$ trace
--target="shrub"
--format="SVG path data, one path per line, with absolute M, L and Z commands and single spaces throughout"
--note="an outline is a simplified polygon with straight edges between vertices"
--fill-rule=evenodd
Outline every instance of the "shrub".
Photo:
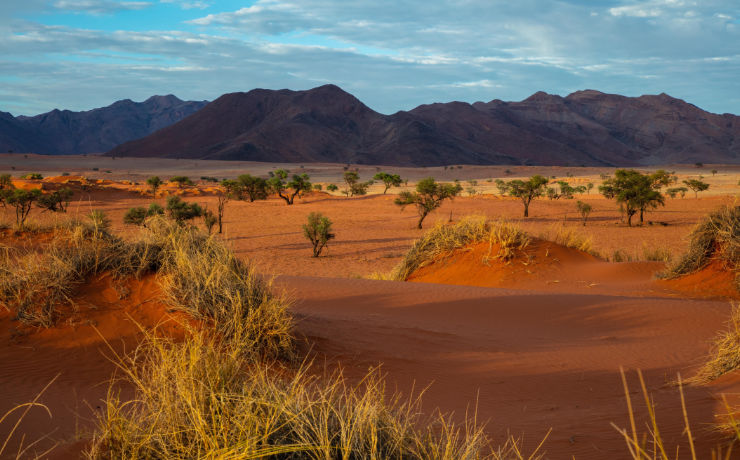
M 338 190 L 338 186 L 334 184 L 330 184 L 326 187 L 328 191 L 333 192 L 337 191 Z
M 313 190 L 316 191 L 322 191 L 323 189 L 323 188 L 322 184 L 313 184 Z
M 124 215 L 123 220 L 124 224 L 130 224 L 140 226 L 144 225 L 147 218 L 157 215 L 164 215 L 164 209 L 159 205 L 155 203 L 151 203 L 148 209 L 147 208 L 139 207 L 130 208 Z
M 167 200 L 166 209 L 169 217 L 181 225 L 188 221 L 203 215 L 203 209 L 196 203 L 190 203 L 182 201 L 179 196 L 170 196 Z
M 308 223 L 303 225 L 304 236 L 312 243 L 313 249 L 313 257 L 318 257 L 323 249 L 331 239 L 335 238 L 335 234 L 331 233 L 331 227 L 332 223 L 329 218 L 324 216 L 320 213 L 311 212 L 308 216 Z
M 186 176 L 174 176 L 170 178 L 170 182 L 172 182 L 177 183 L 178 187 L 183 187 L 181 186 L 186 185 L 190 186 L 194 185 L 192 181 Z
M 14 188 L 12 182 L 12 176 L 9 174 L 0 174 L 0 190 L 9 189 Z
M 23 179 L 32 180 L 39 180 L 43 179 L 43 175 L 39 173 L 28 173 L 20 177 Z
M 207 230 L 209 235 L 212 233 L 214 227 L 217 223 L 219 219 L 214 215 L 212 211 L 206 209 L 203 213 L 204 226 L 205 226 Z
M 359 182 L 359 176 L 358 172 L 354 171 L 348 171 L 344 173 L 343 178 L 348 187 L 342 192 L 349 197 L 357 195 L 366 195 L 368 187 L 373 184 L 373 181 L 363 182 Z

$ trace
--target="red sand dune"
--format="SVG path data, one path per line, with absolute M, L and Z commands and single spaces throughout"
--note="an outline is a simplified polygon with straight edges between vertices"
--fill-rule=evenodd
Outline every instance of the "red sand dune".
M 37 446 L 40 452 L 59 442 L 49 458 L 76 459 L 84 445 L 80 440 L 88 437 L 96 416 L 100 411 L 108 389 L 108 384 L 115 370 L 113 349 L 117 353 L 131 351 L 142 338 L 140 327 L 148 329 L 157 326 L 162 333 L 182 337 L 182 328 L 178 325 L 185 317 L 168 313 L 167 308 L 159 299 L 159 288 L 154 276 L 149 275 L 137 280 L 126 281 L 116 289 L 110 276 L 104 276 L 82 287 L 75 299 L 78 311 L 67 311 L 56 327 L 47 329 L 24 327 L 5 311 L 0 311 L 0 360 L 4 369 L 0 376 L 0 415 L 16 405 L 31 401 L 50 381 L 55 380 L 39 400 L 50 409 L 51 417 L 39 408 L 32 409 L 18 428 L 18 432 L 26 436 L 25 444 L 49 436 Z M 0 426 L 0 442 L 4 440 L 17 418 L 13 417 Z M 14 458 L 21 436 L 15 436 L 5 453 Z M 125 298 L 120 298 L 121 292 L 129 292 Z
M 435 284 L 280 276 L 277 281 L 299 300 L 294 310 L 299 317 L 298 330 L 322 356 L 345 367 L 347 376 L 358 377 L 381 362 L 391 388 L 397 388 L 407 394 L 413 386 L 418 390 L 431 384 L 424 398 L 425 407 L 454 411 L 459 419 L 467 406 L 472 411 L 478 400 L 478 420 L 489 421 L 488 428 L 496 441 L 501 441 L 509 430 L 516 435 L 524 434 L 527 446 L 533 448 L 551 427 L 553 431 L 546 444 L 547 458 L 627 458 L 626 447 L 610 423 L 628 427 L 626 407 L 618 367 L 642 370 L 657 404 L 661 432 L 670 447 L 681 443 L 681 452 L 688 452 L 683 431 L 679 395 L 676 387 L 666 386 L 680 372 L 686 377 L 704 360 L 711 338 L 722 329 L 730 311 L 727 301 L 717 301 L 625 296 L 620 293 L 585 295 Z M 688 410 L 698 441 L 700 458 L 709 458 L 709 451 L 720 439 L 707 429 L 721 405 L 711 387 L 695 387 L 686 389 Z M 646 415 L 641 396 L 635 393 L 633 402 L 642 416 Z M 633 391 L 639 387 L 634 374 L 629 374 Z M 721 391 L 737 391 L 737 385 L 724 385 Z

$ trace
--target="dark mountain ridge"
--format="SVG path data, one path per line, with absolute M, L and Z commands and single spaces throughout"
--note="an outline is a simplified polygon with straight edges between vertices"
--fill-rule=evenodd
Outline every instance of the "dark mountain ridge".
M 603 93 L 592 90 L 579 91 L 565 97 L 539 92 L 520 102 L 435 103 L 388 115 L 377 113 L 350 94 L 332 84 L 304 91 L 256 89 L 246 93 L 225 94 L 196 113 L 147 137 L 118 146 L 108 154 L 118 156 L 151 156 L 279 162 L 331 162 L 367 164 L 430 166 L 450 164 L 503 164 L 620 166 L 678 163 L 738 163 L 740 159 L 740 117 L 728 114 L 719 115 L 706 112 L 693 105 L 667 95 L 631 97 Z
M 128 99 L 116 102 L 106 107 L 80 112 L 56 109 L 49 112 L 31 117 L 23 116 L 14 117 L 10 114 L 0 113 L 0 153 L 9 151 L 48 154 L 72 154 L 105 152 L 125 142 L 143 137 L 181 120 L 205 106 L 208 101 L 183 101 L 172 95 L 165 96 L 153 96 L 139 104 Z

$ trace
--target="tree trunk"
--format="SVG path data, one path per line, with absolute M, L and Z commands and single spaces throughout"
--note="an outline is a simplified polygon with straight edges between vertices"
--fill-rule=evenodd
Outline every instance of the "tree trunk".
M 643 217 L 644 212 L 644 208 L 641 208 L 640 211 L 640 225 L 642 226 L 644 222 Z
M 419 219 L 417 227 L 418 229 L 422 229 L 422 223 L 425 218 L 426 217 L 428 213 L 427 212 L 420 214 L 420 219 Z
M 524 217 L 528 217 L 528 212 L 529 202 L 524 201 Z

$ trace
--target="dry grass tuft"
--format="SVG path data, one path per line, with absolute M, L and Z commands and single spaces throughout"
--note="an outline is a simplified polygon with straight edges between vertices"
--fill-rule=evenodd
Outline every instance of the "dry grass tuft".
M 491 246 L 498 244 L 501 249 L 494 257 L 509 259 L 514 256 L 514 251 L 524 249 L 529 242 L 528 236 L 516 225 L 502 221 L 498 222 L 488 222 L 484 216 L 466 216 L 454 225 L 446 225 L 439 223 L 425 234 L 421 239 L 417 240 L 399 265 L 393 271 L 389 278 L 395 280 L 405 280 L 415 271 L 436 259 L 449 254 L 456 249 L 472 244 L 488 241 Z
M 664 272 L 659 275 L 663 278 L 674 278 L 700 270 L 713 260 L 722 261 L 730 269 L 737 273 L 740 266 L 740 206 L 725 206 L 709 215 L 695 227 L 690 236 L 690 242 L 688 251 L 670 267 Z M 736 275 L 736 287 L 740 287 L 738 278 Z
M 592 255 L 598 257 L 602 257 L 599 253 L 593 249 L 593 245 L 592 238 L 584 235 L 572 227 L 566 227 L 563 225 L 553 225 L 546 232 L 540 235 L 540 238 L 551 241 L 566 247 L 575 249 Z
M 686 381 L 690 383 L 705 383 L 715 379 L 725 374 L 740 368 L 740 305 L 733 304 L 730 318 L 726 331 L 720 333 L 714 342 L 710 360 L 698 371 L 697 375 Z
M 99 423 L 99 430 L 88 453 L 88 458 L 164 458 L 193 459 L 197 458 L 358 459 L 441 459 L 522 458 L 519 443 L 512 438 L 496 452 L 491 450 L 482 429 L 472 418 L 462 426 L 455 426 L 449 418 L 439 414 L 428 421 L 420 416 L 418 398 L 403 402 L 398 396 L 387 400 L 383 380 L 377 371 L 371 373 L 357 386 L 349 387 L 341 374 L 320 378 L 310 375 L 306 365 L 294 371 L 247 356 L 231 341 L 218 339 L 196 332 L 190 340 L 178 344 L 151 334 L 135 353 L 119 362 L 127 382 L 134 386 L 136 393 L 134 403 L 123 402 L 111 391 Z

